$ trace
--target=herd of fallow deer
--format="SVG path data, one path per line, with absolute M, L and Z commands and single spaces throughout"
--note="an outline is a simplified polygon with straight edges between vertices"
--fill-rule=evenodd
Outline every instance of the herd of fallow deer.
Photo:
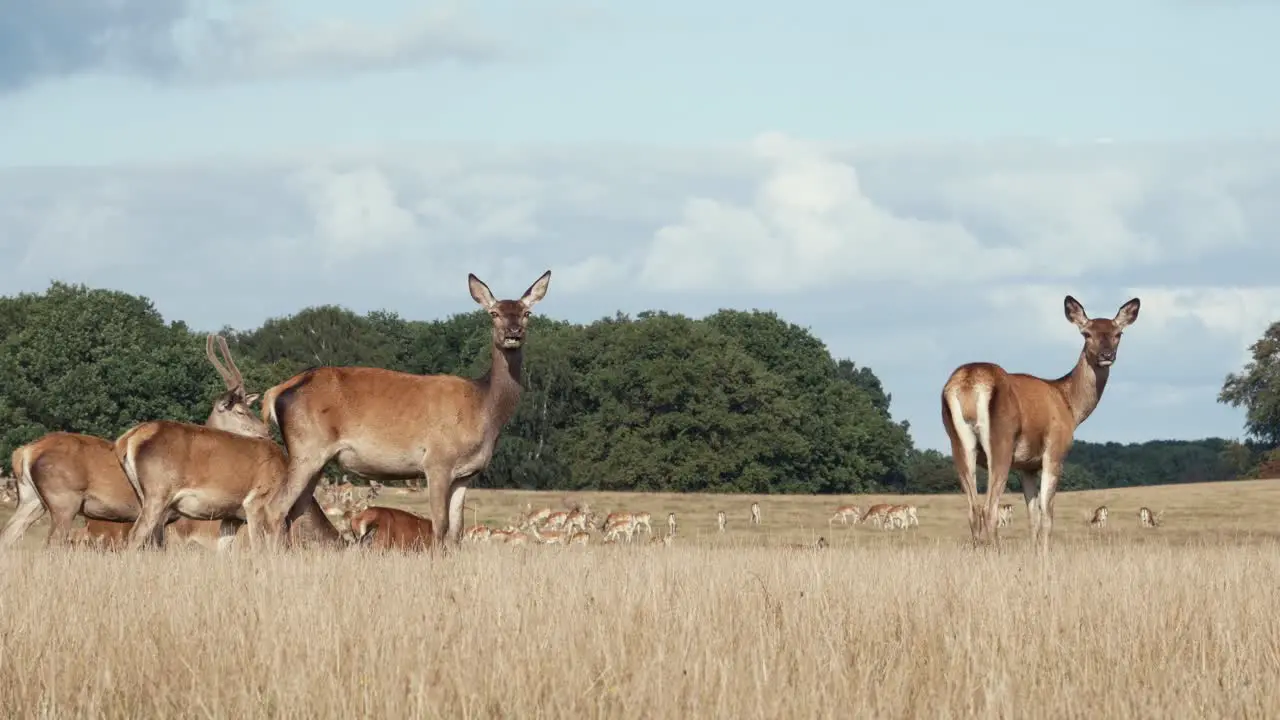
M 261 393 L 249 393 L 223 336 L 208 335 L 205 354 L 226 385 L 202 425 L 160 419 L 136 424 L 114 441 L 71 432 L 52 432 L 15 450 L 12 457 L 13 485 L 4 487 L 3 499 L 18 506 L 0 535 L 0 548 L 13 546 L 46 511 L 52 518 L 48 544 L 91 542 L 110 547 L 162 546 L 169 540 L 222 550 L 243 539 L 253 547 L 357 544 L 381 548 L 444 548 L 466 540 L 491 543 L 586 544 L 596 532 L 603 543 L 630 542 L 643 530 L 653 543 L 672 544 L 678 532 L 675 513 L 668 514 L 666 535 L 655 536 L 648 512 L 611 512 L 601 519 L 583 504 L 560 511 L 530 509 L 503 528 L 463 527 L 465 496 L 472 479 L 487 468 L 500 434 L 520 400 L 523 349 L 532 308 L 548 293 L 549 269 L 517 300 L 498 300 L 476 275 L 468 275 L 469 294 L 492 318 L 490 370 L 477 379 L 435 374 L 420 375 L 372 367 L 317 367 L 306 370 Z M 1139 299 L 1130 299 L 1112 319 L 1088 317 L 1079 301 L 1065 297 L 1065 317 L 1081 332 L 1084 344 L 1073 370 L 1053 380 L 1007 371 L 993 363 L 969 363 L 956 368 L 942 388 L 941 412 L 959 479 L 969 505 L 969 524 L 975 545 L 993 543 L 1012 519 L 1012 505 L 999 503 L 1010 470 L 1019 470 L 1034 542 L 1047 551 L 1057 485 L 1076 428 L 1094 411 L 1103 393 L 1124 330 L 1138 318 Z M 920 525 L 914 505 L 876 504 L 864 509 L 840 505 L 829 520 L 903 530 Z M 429 517 L 369 504 L 379 495 L 379 480 L 427 481 Z M 345 471 L 372 479 L 367 489 L 322 481 L 322 470 L 331 460 Z M 989 470 L 986 502 L 976 494 L 976 468 Z M 1141 527 L 1158 527 L 1162 513 L 1139 511 Z M 1088 525 L 1105 528 L 1108 508 L 1099 507 Z M 759 503 L 751 503 L 749 524 L 763 522 Z M 726 532 L 727 513 L 717 512 L 717 531 Z M 84 516 L 87 525 L 73 531 L 75 517 Z M 272 425 L 279 430 L 284 445 L 272 439 Z M 260 414 L 251 407 L 261 397 Z

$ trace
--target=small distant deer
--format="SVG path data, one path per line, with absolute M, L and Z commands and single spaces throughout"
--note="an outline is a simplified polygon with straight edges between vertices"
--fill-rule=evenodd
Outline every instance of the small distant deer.
M 674 537 L 676 534 L 677 525 L 676 516 L 675 512 L 669 512 L 667 517 L 668 535 Z
M 1163 511 L 1153 514 L 1149 508 L 1142 506 L 1138 513 L 1142 528 L 1152 528 L 1159 527 L 1161 523 L 1161 518 L 1164 514 Z
M 999 511 L 998 528 L 1002 528 L 1011 525 L 1013 513 L 1013 504 L 1001 504 L 999 507 Z
M 785 547 L 789 549 L 810 550 L 819 550 L 827 548 L 828 544 L 824 537 L 819 537 L 815 544 L 789 544 Z
M 750 509 L 750 522 L 754 525 L 759 525 L 761 522 L 761 510 L 758 502 L 752 502 Z
M 1034 542 L 1046 554 L 1053 522 L 1053 500 L 1076 428 L 1092 414 L 1099 402 L 1117 354 L 1123 332 L 1139 318 L 1140 300 L 1135 297 L 1123 304 L 1112 319 L 1088 317 L 1082 305 L 1068 294 L 1063 302 L 1065 317 L 1081 332 L 1084 342 L 1073 370 L 1058 379 L 1046 379 L 1020 373 L 1010 373 L 994 362 L 969 362 L 955 369 L 941 391 L 942 420 L 952 447 L 953 461 L 968 503 L 970 529 L 975 544 L 998 543 L 998 505 L 1011 469 L 1020 472 Z M 987 468 L 989 475 L 985 503 L 977 496 L 976 467 Z
M 1107 506 L 1103 505 L 1096 508 L 1089 522 L 1089 527 L 1096 529 L 1104 529 L 1107 523 L 1108 515 L 1109 511 Z
M 861 521 L 861 508 L 855 505 L 844 505 L 837 508 L 832 516 L 828 520 L 829 528 L 837 518 L 845 525 L 850 524 L 850 518 L 855 525 Z
M 725 512 L 722 510 L 717 512 L 717 524 L 718 532 L 723 533 L 726 531 L 727 516 Z

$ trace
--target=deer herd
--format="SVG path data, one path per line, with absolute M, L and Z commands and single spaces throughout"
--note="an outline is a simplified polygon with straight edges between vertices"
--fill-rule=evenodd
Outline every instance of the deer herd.
M 527 508 L 503 527 L 463 526 L 466 494 L 473 479 L 488 467 L 501 432 L 519 406 L 524 344 L 533 307 L 547 295 L 551 273 L 548 269 L 516 300 L 498 300 L 476 275 L 467 276 L 471 298 L 491 317 L 490 368 L 483 376 L 420 375 L 373 367 L 314 367 L 260 393 L 249 393 L 224 337 L 208 335 L 205 355 L 225 384 L 203 425 L 162 419 L 137 423 L 113 441 L 85 434 L 54 431 L 16 449 L 12 455 L 13 485 L 3 487 L 1 498 L 18 506 L 0 534 L 0 548 L 13 546 L 46 512 L 52 519 L 47 544 L 89 543 L 115 548 L 163 547 L 169 541 L 221 550 L 246 542 L 251 548 L 359 545 L 387 549 L 451 549 L 463 541 L 504 544 L 583 545 L 598 535 L 601 543 L 634 542 L 641 531 L 655 544 L 671 545 L 677 536 L 677 514 L 668 513 L 666 535 L 655 534 L 650 513 L 615 511 L 599 517 L 583 503 L 561 510 Z M 1123 333 L 1138 317 L 1139 299 L 1130 299 L 1113 318 L 1089 318 L 1079 302 L 1067 295 L 1064 313 L 1084 338 L 1074 369 L 1054 380 L 1010 372 L 990 362 L 958 366 L 942 388 L 941 410 L 961 488 L 967 498 L 970 531 L 977 546 L 998 541 L 997 530 L 1012 523 L 1012 505 L 999 503 L 1011 470 L 1020 472 L 1034 544 L 1046 551 L 1054 519 L 1054 496 L 1075 430 L 1098 406 Z M 920 525 L 915 505 L 875 504 L 863 509 L 850 504 L 838 507 L 827 522 L 903 530 Z M 428 517 L 372 504 L 387 481 L 426 482 Z M 323 470 L 330 464 L 371 481 L 364 487 L 324 480 Z M 1142 528 L 1158 527 L 1162 515 L 1144 507 L 1138 512 Z M 985 501 L 977 496 L 976 468 L 990 473 Z M 1105 506 L 1096 509 L 1088 525 L 1104 529 L 1109 514 Z M 747 520 L 752 527 L 762 525 L 761 505 L 752 502 Z M 729 516 L 722 510 L 715 515 L 717 532 L 726 533 Z M 84 528 L 72 529 L 77 515 L 85 519 Z

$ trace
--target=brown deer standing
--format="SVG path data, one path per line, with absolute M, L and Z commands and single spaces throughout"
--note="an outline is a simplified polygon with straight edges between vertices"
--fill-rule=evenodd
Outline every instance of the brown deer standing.
M 472 478 L 488 466 L 501 430 L 515 412 L 521 393 L 522 351 L 533 306 L 546 295 L 551 275 L 549 269 L 517 300 L 497 300 L 486 285 L 473 274 L 468 279 L 471 296 L 492 318 L 491 369 L 476 380 L 452 375 L 419 375 L 372 367 L 321 367 L 307 370 L 266 391 L 262 415 L 279 426 L 289 453 L 288 481 L 282 492 L 270 501 L 267 514 L 268 531 L 278 538 L 297 512 L 297 499 L 311 494 L 321 470 L 331 458 L 348 471 L 368 477 L 405 480 L 424 476 L 428 484 L 430 516 L 437 545 L 447 536 L 455 545 L 460 543 L 465 495 Z
M 1137 319 L 1141 303 L 1136 297 L 1123 304 L 1113 319 L 1089 319 L 1078 300 L 1069 295 L 1064 298 L 1064 316 L 1080 330 L 1085 342 L 1073 370 L 1052 381 L 1027 374 L 1009 373 L 994 363 L 976 362 L 959 366 L 950 376 L 941 393 L 942 420 L 952 446 L 954 464 L 969 505 L 969 523 L 975 544 L 998 542 L 998 505 L 1011 469 L 1020 473 L 1034 543 L 1038 541 L 1041 551 L 1046 553 L 1053 522 L 1053 501 L 1065 457 L 1073 442 L 1074 430 L 1089 417 L 1099 403 L 1117 353 L 1123 331 Z M 976 491 L 976 467 L 987 468 L 989 475 L 985 509 Z
M 204 426 L 163 420 L 144 422 L 123 433 L 115 443 L 114 450 L 129 482 L 141 500 L 141 509 L 129 537 L 129 548 L 136 549 L 149 544 L 164 545 L 164 524 L 180 515 L 200 520 L 223 520 L 224 536 L 234 536 L 240 522 L 247 522 L 251 543 L 259 540 L 265 500 L 278 491 L 284 480 L 287 462 L 282 448 L 272 440 L 267 424 L 256 416 L 250 406 L 259 395 L 245 393 L 244 380 L 222 336 L 208 335 L 205 354 L 228 388 L 216 399 Z M 298 525 L 299 539 L 313 540 L 326 545 L 341 545 L 340 535 L 324 514 L 313 495 L 301 504 L 306 521 Z M 215 337 L 226 364 L 220 362 L 214 353 Z
M 0 534 L 0 547 L 10 547 L 17 543 L 32 525 L 48 511 L 52 521 L 45 545 L 61 545 L 71 541 L 73 519 L 82 514 L 89 520 L 120 522 L 133 522 L 139 511 L 138 499 L 115 456 L 111 442 L 94 436 L 63 432 L 52 432 L 14 450 L 12 457 L 12 468 L 17 480 L 19 498 L 18 507 Z

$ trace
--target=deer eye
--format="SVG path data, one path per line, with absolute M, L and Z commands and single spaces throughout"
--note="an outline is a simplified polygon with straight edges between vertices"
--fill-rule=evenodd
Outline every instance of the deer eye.
M 1093 335 L 1090 331 L 1082 331 L 1082 336 L 1087 339 L 1092 339 Z
M 496 318 L 500 315 L 499 314 L 496 310 L 490 310 L 489 313 L 491 317 Z
M 531 311 L 525 311 L 523 312 L 522 317 L 528 319 L 531 315 Z

